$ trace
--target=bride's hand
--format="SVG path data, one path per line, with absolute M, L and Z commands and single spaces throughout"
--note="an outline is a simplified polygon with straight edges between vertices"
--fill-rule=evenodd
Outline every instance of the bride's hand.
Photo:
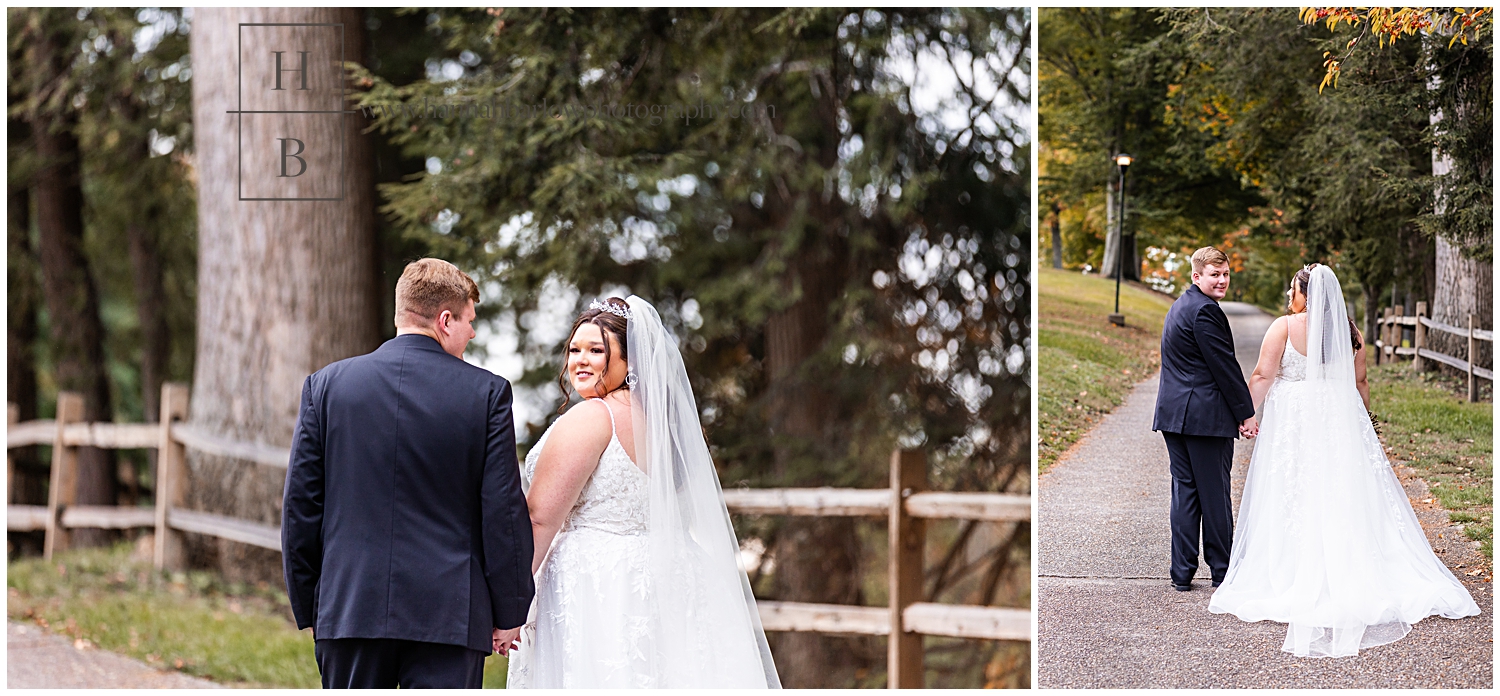
M 517 642 L 521 631 L 521 627 L 517 627 L 512 629 L 501 629 L 497 628 L 493 629 L 492 638 L 492 648 L 496 653 L 508 656 L 509 652 L 517 647 Z

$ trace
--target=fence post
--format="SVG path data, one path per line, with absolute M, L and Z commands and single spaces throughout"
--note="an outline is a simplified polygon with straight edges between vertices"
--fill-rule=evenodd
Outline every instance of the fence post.
M 1468 401 L 1472 403 L 1477 401 L 1478 392 L 1476 379 L 1474 374 L 1476 357 L 1476 340 L 1474 335 L 1476 320 L 1474 313 L 1468 314 L 1467 369 Z
M 182 506 L 185 502 L 186 480 L 185 447 L 171 438 L 171 430 L 174 419 L 185 419 L 188 414 L 189 390 L 186 384 L 165 381 L 162 385 L 159 422 L 160 427 L 155 484 L 156 493 L 154 562 L 155 568 L 178 570 L 184 568 L 183 537 L 181 532 L 169 528 L 167 517 L 170 508 Z
M 1413 365 L 1414 372 L 1419 373 L 1423 371 L 1424 361 L 1421 352 L 1425 348 L 1426 330 L 1422 320 L 1427 317 L 1427 303 L 1419 300 L 1416 304 L 1416 315 L 1417 321 L 1414 334 L 1414 343 L 1415 353 Z
M 68 424 L 82 421 L 84 416 L 84 400 L 81 394 L 74 392 L 59 392 L 57 399 L 56 428 L 53 447 L 48 500 L 48 512 L 44 545 L 44 558 L 51 559 L 56 551 L 66 550 L 70 546 L 71 534 L 61 523 L 62 513 L 76 501 L 77 465 L 77 447 L 64 445 L 64 432 Z
M 7 451 L 7 504 L 14 502 L 16 494 L 13 459 L 8 446 Z M 13 429 L 19 421 L 19 408 L 17 404 L 8 402 L 8 427 Z
M 904 506 L 904 500 L 913 493 L 925 490 L 927 485 L 925 454 L 922 450 L 895 450 L 891 460 L 891 489 L 892 499 L 889 517 L 889 554 L 891 631 L 888 643 L 888 688 L 922 688 L 924 684 L 923 640 L 921 634 L 905 632 L 902 614 L 905 608 L 921 600 L 926 521 L 910 516 Z

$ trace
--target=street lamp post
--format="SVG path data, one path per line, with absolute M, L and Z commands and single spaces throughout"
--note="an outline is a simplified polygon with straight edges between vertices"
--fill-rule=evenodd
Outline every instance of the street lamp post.
M 1107 317 L 1111 323 L 1120 326 L 1125 326 L 1125 319 L 1119 308 L 1120 289 L 1122 280 L 1125 254 L 1124 216 L 1125 212 L 1125 183 L 1126 171 L 1134 160 L 1129 154 L 1118 154 L 1113 158 L 1118 167 L 1120 184 L 1119 189 L 1119 213 L 1117 217 L 1117 258 L 1115 304 L 1115 312 Z

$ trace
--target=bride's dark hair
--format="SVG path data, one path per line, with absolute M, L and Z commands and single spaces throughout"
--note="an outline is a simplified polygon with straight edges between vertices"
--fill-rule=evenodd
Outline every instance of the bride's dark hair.
M 1310 276 L 1310 270 L 1311 266 L 1305 266 L 1303 269 L 1299 270 L 1295 276 L 1294 281 L 1302 295 L 1307 299 Z M 1351 342 L 1354 352 L 1361 350 L 1362 342 L 1359 333 L 1355 324 L 1351 318 L 1349 321 Z
M 570 341 L 580 327 L 586 323 L 597 325 L 605 336 L 605 366 L 603 371 L 598 377 L 597 390 L 603 392 L 603 380 L 608 371 L 612 357 L 608 339 L 608 335 L 613 335 L 617 340 L 622 353 L 621 358 L 628 362 L 627 320 L 623 317 L 602 309 L 590 308 L 580 314 L 569 331 L 565 340 Z M 567 346 L 565 342 L 563 366 L 558 376 L 558 384 L 563 396 L 563 401 L 556 412 L 563 414 L 570 399 L 567 358 Z M 612 296 L 605 301 L 610 306 L 627 312 L 629 308 L 625 300 Z M 620 387 L 628 389 L 628 384 Z

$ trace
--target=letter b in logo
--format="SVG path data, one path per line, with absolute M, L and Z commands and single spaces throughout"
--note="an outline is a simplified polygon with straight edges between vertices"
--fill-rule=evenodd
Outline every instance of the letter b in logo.
M 300 140 L 293 138 L 277 138 L 281 144 L 280 171 L 279 177 L 295 177 L 305 173 L 307 166 L 306 160 L 299 156 L 305 149 L 305 144 Z M 288 159 L 295 159 L 299 166 L 298 170 L 294 173 L 289 174 L 287 168 Z M 288 150 L 290 143 L 295 143 L 296 149 L 295 153 Z

